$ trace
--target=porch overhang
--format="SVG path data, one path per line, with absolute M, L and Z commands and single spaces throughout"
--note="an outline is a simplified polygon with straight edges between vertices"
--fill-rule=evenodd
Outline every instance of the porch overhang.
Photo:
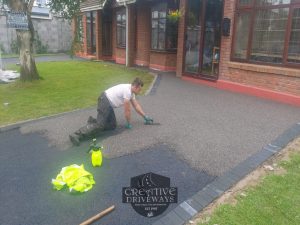
M 107 1 L 108 0 L 87 0 L 80 3 L 80 11 L 83 12 L 93 11 L 98 10 L 102 10 L 105 5 Z M 116 0 L 117 5 L 121 6 L 125 5 L 132 4 L 136 3 L 136 0 Z
M 123 5 L 136 3 L 136 0 L 116 0 L 116 1 L 119 5 Z
M 83 12 L 93 11 L 98 10 L 102 10 L 105 5 L 107 0 L 87 0 L 85 1 L 80 3 L 80 11 Z

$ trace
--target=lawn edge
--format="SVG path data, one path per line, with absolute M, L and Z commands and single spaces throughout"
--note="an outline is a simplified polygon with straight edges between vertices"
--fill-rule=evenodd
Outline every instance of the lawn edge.
M 97 107 L 95 106 L 97 105 L 85 108 L 81 108 L 69 111 L 46 116 L 20 121 L 19 121 L 15 123 L 4 125 L 0 125 L 0 133 L 12 130 L 17 129 L 24 125 L 29 123 L 41 121 L 45 120 L 59 117 L 64 116 L 68 114 L 73 114 L 78 112 L 82 112 L 88 110 L 90 110 Z M 158 79 L 156 78 L 160 77 L 155 73 L 153 72 L 149 72 L 150 75 L 154 76 L 154 78 L 152 82 L 149 86 L 148 90 L 146 91 L 144 95 L 146 96 L 150 94 L 153 94 L 153 90 L 158 86 Z

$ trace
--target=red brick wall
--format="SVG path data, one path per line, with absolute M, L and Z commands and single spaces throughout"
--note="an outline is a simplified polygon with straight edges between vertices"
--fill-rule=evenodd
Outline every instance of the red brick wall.
M 101 59 L 102 57 L 102 34 L 101 36 L 102 32 L 102 19 L 101 21 L 102 16 L 102 12 L 99 10 L 98 9 L 96 16 L 96 32 L 95 30 L 96 34 L 96 57 L 97 59 Z
M 83 28 L 83 54 L 86 55 L 87 55 L 87 41 L 86 36 L 87 32 L 86 21 L 87 21 L 86 16 L 84 13 L 82 18 Z
M 180 77 L 181 76 L 182 76 L 184 64 L 184 44 L 185 28 L 186 10 L 187 0 L 181 0 L 180 3 L 180 10 L 182 14 L 182 15 L 179 21 L 178 28 L 178 35 L 177 54 L 177 59 L 176 76 Z
M 150 53 L 150 63 L 149 67 L 153 69 L 161 70 L 166 71 L 175 71 L 176 69 L 176 59 L 177 61 L 176 53 L 158 52 L 153 51 L 153 52 Z
M 135 64 L 138 65 L 145 66 L 149 66 L 150 60 L 150 50 L 151 36 L 150 38 L 151 30 L 151 19 L 150 21 L 151 13 L 150 8 L 148 4 L 142 4 L 137 7 L 137 18 L 136 25 L 137 23 L 136 42 L 137 40 L 136 46 L 137 50 L 136 53 Z
M 236 0 L 225 0 L 224 11 L 224 17 L 227 17 L 231 19 L 231 29 L 230 36 L 226 37 L 222 36 L 221 46 L 221 50 L 220 69 L 219 79 L 225 80 L 242 84 L 267 89 L 278 92 L 282 92 L 294 95 L 300 96 L 300 69 L 296 69 L 273 66 L 256 65 L 252 64 L 234 62 L 230 62 L 230 58 L 231 46 L 233 34 L 234 18 L 235 4 Z
M 116 53 L 115 59 L 116 63 L 122 64 L 126 64 L 126 49 L 124 48 L 117 48 L 115 49 Z
M 86 18 L 86 14 L 84 13 L 82 13 L 82 17 L 83 31 L 83 36 L 82 38 L 83 40 L 81 48 L 81 51 L 76 52 L 75 55 L 80 57 L 92 59 L 94 59 L 98 56 L 90 55 L 89 53 L 89 49 L 87 47 L 87 41 L 86 37 L 87 30 L 86 23 L 87 19 Z M 96 31 L 98 29 L 97 25 L 96 27 Z M 73 28 L 73 33 L 75 30 L 73 26 Z M 96 40 L 96 42 L 98 41 L 99 43 L 99 40 Z M 74 25 L 74 22 L 73 23 Z
M 116 9 L 115 7 L 112 11 L 113 14 L 112 19 L 112 58 L 115 59 L 116 59 Z
M 128 35 L 129 37 L 127 42 L 128 44 L 128 48 L 127 46 L 128 52 L 128 60 L 127 65 L 129 66 L 133 66 L 134 64 L 136 53 L 136 13 L 136 5 L 134 4 L 130 4 L 132 5 L 128 5 Z

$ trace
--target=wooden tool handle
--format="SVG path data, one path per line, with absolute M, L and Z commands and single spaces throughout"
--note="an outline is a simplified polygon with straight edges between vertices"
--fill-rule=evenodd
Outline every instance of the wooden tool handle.
M 115 206 L 114 205 L 108 208 L 96 215 L 81 223 L 80 225 L 88 225 L 104 216 L 111 212 L 115 209 Z

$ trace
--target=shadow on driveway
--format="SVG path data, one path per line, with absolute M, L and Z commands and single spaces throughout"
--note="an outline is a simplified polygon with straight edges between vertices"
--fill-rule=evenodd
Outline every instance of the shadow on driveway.
M 116 205 L 116 210 L 102 219 L 100 224 L 151 224 L 162 216 L 149 219 L 137 214 L 129 204 L 122 204 L 122 188 L 130 186 L 131 177 L 151 172 L 166 176 L 171 178 L 171 187 L 178 187 L 178 202 L 182 202 L 210 182 L 215 178 L 202 171 L 198 171 L 191 168 L 183 161 L 179 159 L 169 146 L 160 144 L 147 149 L 142 149 L 141 152 L 113 159 L 105 159 L 101 168 L 95 168 L 91 166 L 90 157 L 86 152 L 86 147 L 79 147 L 61 151 L 48 147 L 47 140 L 36 134 L 22 135 L 17 128 L 0 134 L 1 151 L 0 166 L 2 184 L 0 195 L 1 202 L 0 209 L 0 224 L 16 225 L 21 224 L 37 224 L 50 225 L 59 224 L 70 225 L 77 224 L 98 213 L 111 205 Z M 51 178 L 55 178 L 61 168 L 72 164 L 84 165 L 86 170 L 92 173 L 96 182 L 92 190 L 83 194 L 70 194 L 67 189 L 56 191 L 52 189 Z M 177 204 L 171 204 L 166 212 L 174 208 Z

